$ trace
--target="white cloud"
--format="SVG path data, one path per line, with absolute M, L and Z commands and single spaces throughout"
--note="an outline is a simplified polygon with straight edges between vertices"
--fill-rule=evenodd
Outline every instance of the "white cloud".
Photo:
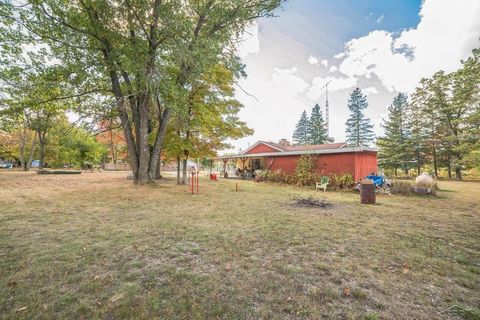
M 322 65 L 326 68 L 328 67 L 328 61 L 327 59 L 323 59 L 319 57 L 313 56 L 315 55 L 310 55 L 308 59 L 307 60 L 309 64 L 313 65 L 317 65 L 321 64 Z
M 311 54 L 307 60 L 309 64 L 314 65 L 318 65 L 319 63 L 319 59 L 316 57 L 312 55 Z
M 331 66 L 329 69 L 329 72 L 332 73 L 338 70 L 339 69 L 335 66 Z
M 378 24 L 382 23 L 384 19 L 384 15 L 382 14 L 376 21 L 377 25 Z
M 307 97 L 312 100 L 315 101 L 322 95 L 326 92 L 324 87 L 326 83 L 330 81 L 328 85 L 329 92 L 333 92 L 350 88 L 357 84 L 357 78 L 353 77 L 336 77 L 329 76 L 325 77 L 316 77 L 314 78 L 310 87 L 307 92 Z
M 460 60 L 469 56 L 471 49 L 479 46 L 480 28 L 480 1 L 474 0 L 457 0 L 454 5 L 451 1 L 443 0 L 424 0 L 420 14 L 421 20 L 417 27 L 401 32 L 399 36 L 386 31 L 376 30 L 363 37 L 346 42 L 345 51 L 336 55 L 336 59 L 343 59 L 339 66 L 339 70 L 349 77 L 370 77 L 375 74 L 389 91 L 395 90 L 409 92 L 413 90 L 421 78 L 430 76 L 438 70 L 453 71 L 460 67 Z
M 264 63 L 257 61 L 253 61 L 247 65 L 247 74 L 256 75 L 240 80 L 240 85 L 243 90 L 237 89 L 235 94 L 236 98 L 246 106 L 240 113 L 240 117 L 247 120 L 248 125 L 256 130 L 254 135 L 243 139 L 234 144 L 239 145 L 246 146 L 247 142 L 253 143 L 257 140 L 267 139 L 268 140 L 277 141 L 283 138 L 291 138 L 291 134 L 300 114 L 301 110 L 305 109 L 306 103 L 303 94 L 310 84 L 299 76 L 297 67 L 284 69 L 277 67 L 270 69 L 269 74 L 264 73 Z
M 364 89 L 362 89 L 362 92 L 366 95 L 368 96 L 372 94 L 377 94 L 379 92 L 377 88 L 373 86 L 369 86 L 371 87 L 368 87 Z
M 238 47 L 238 53 L 241 58 L 245 58 L 248 54 L 257 54 L 260 50 L 260 42 L 259 37 L 258 24 L 255 22 L 248 26 L 245 30 L 241 37 L 240 36 L 240 41 Z
M 305 91 L 308 86 L 307 82 L 295 74 L 297 73 L 298 69 L 297 67 L 293 67 L 289 69 L 282 69 L 277 67 L 273 69 L 272 78 L 272 82 L 279 92 L 281 91 L 284 94 L 292 96 Z

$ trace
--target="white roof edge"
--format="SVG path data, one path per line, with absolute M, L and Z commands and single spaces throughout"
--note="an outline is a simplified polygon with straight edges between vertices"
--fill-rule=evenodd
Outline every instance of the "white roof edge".
M 242 154 L 248 154 L 246 153 L 260 144 L 264 144 L 274 149 L 279 151 L 283 152 L 285 151 L 281 149 L 271 145 L 267 142 L 260 140 L 259 140 L 251 146 L 247 148 L 247 149 L 242 152 Z
M 216 157 L 219 159 L 241 158 L 245 157 L 249 158 L 256 157 L 281 156 L 295 155 L 312 154 L 314 155 L 319 154 L 331 154 L 340 153 L 363 152 L 375 152 L 379 151 L 375 148 L 361 147 L 343 147 L 345 148 L 326 149 L 310 150 L 304 151 L 306 150 L 301 150 L 277 152 L 269 152 L 259 153 L 245 154 L 227 155 Z

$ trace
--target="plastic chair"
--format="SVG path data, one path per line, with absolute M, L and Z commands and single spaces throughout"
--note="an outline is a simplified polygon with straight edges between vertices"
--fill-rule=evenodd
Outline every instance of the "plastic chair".
M 322 176 L 321 179 L 321 181 L 316 183 L 316 190 L 321 189 L 325 192 L 329 182 L 329 177 L 327 176 Z

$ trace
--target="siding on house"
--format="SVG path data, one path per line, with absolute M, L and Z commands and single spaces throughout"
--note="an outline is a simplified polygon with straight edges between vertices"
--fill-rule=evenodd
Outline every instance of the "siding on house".
M 355 180 L 367 175 L 376 170 L 376 156 L 366 155 L 362 153 L 345 153 L 341 154 L 333 154 L 319 155 L 317 161 L 317 169 L 320 174 L 328 175 L 333 174 L 340 175 L 350 173 Z M 300 156 L 296 155 L 288 156 L 268 157 L 267 163 L 272 163 L 269 170 L 282 170 L 289 174 L 294 174 L 297 163 Z
M 255 146 L 246 152 L 246 154 L 251 154 L 269 152 L 280 152 L 279 150 L 262 143 Z

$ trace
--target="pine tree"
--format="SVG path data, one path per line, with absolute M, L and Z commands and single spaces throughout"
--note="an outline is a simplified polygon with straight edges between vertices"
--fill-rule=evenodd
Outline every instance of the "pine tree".
M 417 87 L 411 99 L 411 105 L 409 119 L 410 119 L 411 131 L 410 144 L 412 148 L 413 159 L 416 167 L 417 175 L 420 175 L 423 166 L 428 162 L 431 149 L 429 145 L 429 136 L 430 138 L 429 129 L 429 120 L 425 115 L 423 104 L 423 92 Z
M 373 130 L 373 126 L 370 122 L 370 119 L 366 118 L 365 117 L 362 111 L 368 107 L 368 103 L 365 96 L 358 87 L 351 94 L 348 103 L 348 107 L 351 112 L 350 116 L 346 123 L 346 141 L 349 146 L 363 146 L 368 147 L 373 141 L 375 137 Z
M 293 135 L 293 141 L 295 145 L 304 145 L 308 144 L 308 118 L 305 109 L 302 113 L 300 118 L 295 128 Z
M 309 144 L 322 144 L 326 143 L 327 137 L 324 119 L 319 105 L 317 104 L 313 107 L 308 124 L 308 128 L 307 132 L 308 140 Z
M 388 109 L 389 112 L 387 120 L 384 120 L 383 128 L 385 129 L 385 135 L 377 140 L 377 144 L 379 148 L 378 159 L 381 166 L 385 168 L 389 168 L 395 170 L 395 177 L 397 174 L 397 169 L 400 168 L 407 174 L 410 167 L 409 163 L 412 157 L 411 138 L 411 128 L 409 120 L 408 120 L 409 108 L 406 95 L 399 93 L 394 99 L 393 103 Z

